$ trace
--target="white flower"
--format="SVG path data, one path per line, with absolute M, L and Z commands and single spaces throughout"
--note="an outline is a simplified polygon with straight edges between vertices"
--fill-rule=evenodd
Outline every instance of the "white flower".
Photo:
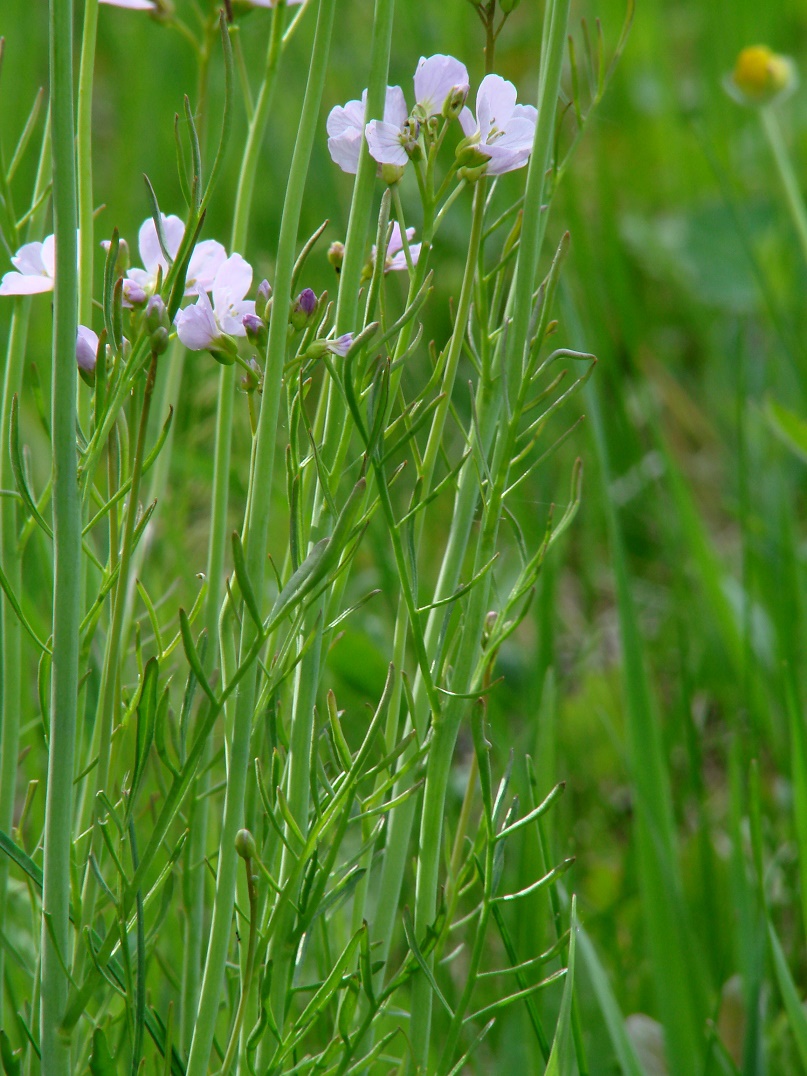
M 388 244 L 384 267 L 384 272 L 397 271 L 402 271 L 408 268 L 402 240 L 400 227 L 397 221 L 393 224 L 392 233 Z M 411 227 L 406 229 L 406 238 L 410 243 L 409 250 L 413 266 L 417 264 L 422 244 L 411 244 L 411 241 L 415 234 L 415 229 Z M 373 246 L 370 258 L 375 261 L 377 247 Z
M 469 108 L 463 108 L 459 118 L 466 137 L 472 141 L 477 151 L 487 159 L 487 174 L 498 175 L 523 167 L 527 162 L 532 150 L 538 111 L 533 106 L 517 104 L 515 86 L 498 75 L 490 74 L 483 79 L 477 94 L 477 116 L 475 120 Z
M 344 106 L 337 106 L 332 109 L 327 119 L 328 146 L 332 159 L 346 173 L 353 174 L 357 172 L 365 123 L 367 90 L 364 90 L 361 101 L 351 100 Z M 369 137 L 369 128 L 378 123 L 391 128 L 393 140 L 399 136 L 403 125 L 408 120 L 408 112 L 403 92 L 399 86 L 387 87 L 383 121 L 373 121 L 368 125 L 368 142 L 372 156 L 380 163 L 391 163 L 404 164 L 409 160 L 404 149 L 399 145 L 400 153 L 404 158 L 393 161 L 383 161 L 374 153 Z
M 139 250 L 144 269 L 133 268 L 128 271 L 123 287 L 125 303 L 141 301 L 143 292 L 147 296 L 153 293 L 156 287 L 158 272 L 161 268 L 163 279 L 168 271 L 168 264 L 160 247 L 157 231 L 153 218 L 148 218 L 140 227 L 138 241 Z M 191 256 L 186 279 L 185 295 L 195 295 L 199 289 L 210 291 L 217 272 L 226 259 L 226 251 L 222 244 L 214 240 L 206 240 L 197 244 Z M 172 259 L 177 255 L 186 227 L 178 216 L 161 214 L 161 222 L 166 248 Z
M 158 6 L 155 0 L 99 0 L 99 3 L 105 3 L 112 6 L 133 10 L 156 11 Z
M 469 77 L 465 65 L 450 55 L 437 54 L 428 58 L 421 57 L 414 77 L 414 84 L 416 103 L 425 118 L 446 113 L 446 109 L 463 103 L 469 91 Z
M 243 322 L 244 315 L 255 315 L 255 303 L 244 299 L 252 284 L 252 267 L 238 254 L 233 254 L 221 264 L 212 283 L 212 305 L 204 287 L 198 286 L 198 299 L 196 304 L 180 311 L 176 318 L 177 336 L 188 349 L 196 351 L 214 348 L 221 344 L 223 337 L 242 337 L 247 334 Z
M 23 245 L 11 259 L 16 271 L 6 272 L 0 284 L 0 295 L 28 295 L 52 291 L 54 286 L 55 253 L 54 236 L 50 235 L 42 242 L 31 242 Z

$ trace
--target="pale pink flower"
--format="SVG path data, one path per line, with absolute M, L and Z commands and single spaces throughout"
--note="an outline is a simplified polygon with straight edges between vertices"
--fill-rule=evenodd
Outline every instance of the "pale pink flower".
M 32 242 L 24 244 L 11 259 L 16 271 L 6 272 L 0 284 L 0 295 L 28 295 L 52 291 L 54 287 L 55 257 L 54 235 L 50 235 L 42 242 Z
M 128 303 L 142 301 L 143 292 L 147 296 L 153 294 L 156 286 L 158 270 L 162 270 L 163 279 L 168 271 L 168 264 L 161 249 L 154 220 L 150 216 L 140 227 L 138 241 L 140 256 L 145 269 L 134 268 L 129 270 L 123 286 L 124 300 Z M 195 295 L 199 289 L 210 291 L 217 272 L 228 256 L 222 244 L 214 240 L 206 240 L 197 244 L 191 256 L 186 279 L 185 295 Z M 161 223 L 167 252 L 174 258 L 178 252 L 186 227 L 178 216 L 161 214 Z
M 346 173 L 353 174 L 357 172 L 363 134 L 365 127 L 367 90 L 364 90 L 361 101 L 351 100 L 344 106 L 337 106 L 332 109 L 327 119 L 328 146 L 332 159 Z M 396 137 L 409 116 L 403 92 L 399 86 L 387 87 L 383 121 L 375 121 L 368 125 L 368 142 L 372 156 L 380 163 L 391 163 L 405 164 L 408 159 L 402 147 L 403 160 L 384 162 L 375 154 L 369 140 L 369 127 L 378 122 L 391 127 Z
M 387 249 L 384 267 L 384 272 L 401 271 L 408 269 L 399 223 L 395 221 Z M 406 237 L 410 244 L 409 249 L 413 266 L 417 264 L 422 245 L 421 243 L 414 244 L 410 243 L 415 234 L 415 229 L 411 227 L 406 229 Z M 377 248 L 374 244 L 371 254 L 372 260 L 375 261 Z
M 221 264 L 212 283 L 212 305 L 204 286 L 198 285 L 197 303 L 180 311 L 176 319 L 177 334 L 182 343 L 191 350 L 215 349 L 223 337 L 245 337 L 246 331 L 243 320 L 246 315 L 255 315 L 255 303 L 244 299 L 252 284 L 252 267 L 238 254 L 233 254 Z
M 464 102 L 469 90 L 469 78 L 466 66 L 450 55 L 437 54 L 428 58 L 421 57 L 414 77 L 414 84 L 416 104 L 425 118 L 446 113 L 447 108 L 456 108 Z
M 463 108 L 459 118 L 463 131 L 483 159 L 487 160 L 487 174 L 497 175 L 521 168 L 528 162 L 532 149 L 538 112 L 533 106 L 517 104 L 517 91 L 512 83 L 495 74 L 489 74 L 482 80 L 477 95 L 477 115 L 475 120 L 469 108 Z

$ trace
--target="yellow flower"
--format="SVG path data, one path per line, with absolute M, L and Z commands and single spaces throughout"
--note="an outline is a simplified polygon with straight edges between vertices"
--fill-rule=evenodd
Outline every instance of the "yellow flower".
M 793 63 L 789 58 L 775 53 L 765 45 L 755 45 L 743 49 L 738 56 L 734 70 L 727 82 L 727 88 L 733 97 L 741 103 L 751 105 L 765 104 L 789 93 L 795 88 L 796 75 Z

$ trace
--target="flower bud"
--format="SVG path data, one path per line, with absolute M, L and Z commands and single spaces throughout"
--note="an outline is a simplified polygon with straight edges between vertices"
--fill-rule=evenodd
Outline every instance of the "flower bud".
M 257 857 L 257 847 L 254 837 L 248 829 L 240 829 L 237 833 L 235 839 L 235 848 L 238 855 L 245 860 L 251 859 Z
M 125 239 L 120 238 L 119 241 L 114 270 L 116 279 L 124 276 L 130 264 L 129 253 L 129 248 Z M 108 252 L 111 245 L 111 240 L 102 240 L 101 245 L 105 252 Z
M 353 343 L 353 333 L 347 333 L 334 340 L 316 340 L 306 349 L 305 356 L 308 359 L 320 359 L 326 354 L 331 354 L 343 358 L 347 355 Z
M 345 248 L 343 243 L 336 241 L 330 245 L 327 256 L 330 263 L 334 268 L 337 273 L 340 273 L 344 258 Z
M 265 349 L 268 337 L 267 327 L 264 321 L 256 314 L 245 314 L 242 319 L 242 323 L 246 331 L 246 335 L 250 342 L 259 347 Z
M 258 288 L 256 302 L 256 314 L 268 322 L 271 303 L 272 288 L 267 279 L 263 279 Z
M 499 4 L 501 11 L 506 15 L 510 15 L 518 6 L 521 0 L 499 0 Z
M 146 291 L 137 283 L 129 278 L 125 278 L 123 282 L 123 299 L 131 306 L 139 306 L 145 303 L 148 297 Z
M 261 392 L 263 383 L 263 372 L 256 358 L 253 355 L 248 361 L 249 371 L 245 371 L 240 380 L 240 388 L 245 392 L 249 394 L 255 391 Z
M 466 102 L 469 90 L 468 87 L 455 87 L 451 94 L 447 97 L 443 107 L 443 114 L 446 119 L 451 120 L 458 118 Z M 518 0 L 514 1 L 518 4 Z
M 793 63 L 789 58 L 775 53 L 766 46 L 758 45 L 744 48 L 738 56 L 734 70 L 725 83 L 726 89 L 739 103 L 752 106 L 766 104 L 788 95 L 795 89 L 797 78 Z
M 290 315 L 290 322 L 296 330 L 303 330 L 313 322 L 317 308 L 317 298 L 312 289 L 306 288 L 299 295 L 293 304 Z
M 162 299 L 159 295 L 154 295 L 148 300 L 145 311 L 145 319 L 147 328 L 151 333 L 155 333 L 159 328 L 170 329 L 170 322 L 165 305 Z
M 76 344 L 76 360 L 81 377 L 90 386 L 94 385 L 98 345 L 98 337 L 92 330 L 80 324 L 77 329 Z
M 169 343 L 169 332 L 164 326 L 160 326 L 151 334 L 150 341 L 150 347 L 152 355 L 157 356 L 164 354 L 168 347 Z

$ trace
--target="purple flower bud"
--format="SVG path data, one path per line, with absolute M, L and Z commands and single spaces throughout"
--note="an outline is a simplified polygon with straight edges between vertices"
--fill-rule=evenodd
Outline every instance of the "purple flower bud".
M 295 329 L 301 330 L 310 325 L 317 310 L 317 299 L 316 295 L 312 289 L 306 288 L 299 295 L 293 304 L 290 316 L 291 323 Z
M 256 303 L 255 305 L 256 313 L 266 321 L 270 320 L 269 319 L 271 308 L 271 301 L 272 289 L 268 281 L 264 278 L 258 288 Z
M 147 292 L 138 284 L 129 278 L 125 278 L 123 284 L 123 296 L 130 306 L 138 306 L 144 304 L 147 299 Z
M 297 301 L 299 305 L 300 310 L 308 316 L 312 315 L 316 309 L 317 303 L 316 295 L 312 289 L 306 287 L 300 294 Z
M 246 332 L 247 337 L 250 342 L 259 346 L 265 348 L 267 339 L 267 327 L 265 323 L 257 314 L 247 313 L 242 318 L 242 323 Z

